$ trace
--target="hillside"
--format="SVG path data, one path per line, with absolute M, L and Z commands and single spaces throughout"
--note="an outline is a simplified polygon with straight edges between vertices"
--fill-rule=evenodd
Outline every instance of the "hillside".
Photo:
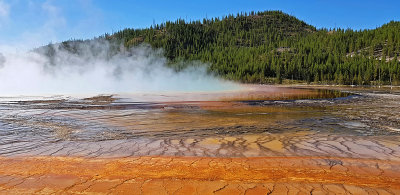
M 376 29 L 357 31 L 349 29 L 317 29 L 294 17 L 279 11 L 254 12 L 189 22 L 180 19 L 174 22 L 168 22 L 143 29 L 125 29 L 110 35 L 106 34 L 96 39 L 121 44 L 128 48 L 136 46 L 144 43 L 149 44 L 154 48 L 163 48 L 164 54 L 170 61 L 171 66 L 179 70 L 178 62 L 189 60 L 198 60 L 210 64 L 210 70 L 225 78 L 242 82 L 263 83 L 280 83 L 284 79 L 299 80 L 318 83 L 358 84 L 362 85 L 379 84 L 400 84 L 400 64 L 398 56 L 400 55 L 400 22 L 391 22 Z M 79 49 L 76 45 L 86 41 L 67 41 L 52 47 L 57 46 L 72 52 L 79 53 Z M 52 46 L 41 50 L 51 55 Z

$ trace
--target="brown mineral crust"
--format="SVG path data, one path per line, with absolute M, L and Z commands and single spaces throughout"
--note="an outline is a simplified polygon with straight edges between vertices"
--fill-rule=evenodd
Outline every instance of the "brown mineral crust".
M 265 193 L 275 191 L 296 190 L 308 193 L 320 190 L 338 193 L 355 191 L 359 192 L 371 190 L 380 194 L 379 190 L 383 190 L 389 193 L 400 193 L 400 162 L 365 159 L 337 158 L 309 157 L 263 157 L 241 158 L 180 157 L 145 156 L 147 157 L 115 158 L 95 158 L 61 157 L 42 157 L 0 158 L 0 193 L 13 193 L 30 192 L 51 193 L 55 192 L 74 193 L 136 193 L 171 194 L 179 191 L 178 195 L 196 192 L 203 194 L 211 194 L 215 192 L 223 192 L 227 194 L 260 193 Z

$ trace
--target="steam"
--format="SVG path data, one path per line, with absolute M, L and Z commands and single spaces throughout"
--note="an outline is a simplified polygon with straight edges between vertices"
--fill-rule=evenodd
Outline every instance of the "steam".
M 182 92 L 189 91 L 211 91 L 231 89 L 235 88 L 235 84 L 222 80 L 207 72 L 207 65 L 197 62 L 184 63 L 181 71 L 168 67 L 167 59 L 163 55 L 163 51 L 159 49 L 153 49 L 147 45 L 143 45 L 127 50 L 122 46 L 100 39 L 96 40 L 60 43 L 26 52 L 6 52 L 0 53 L 0 96 L 21 95 L 43 95 L 90 94 L 150 92 L 178 91 Z

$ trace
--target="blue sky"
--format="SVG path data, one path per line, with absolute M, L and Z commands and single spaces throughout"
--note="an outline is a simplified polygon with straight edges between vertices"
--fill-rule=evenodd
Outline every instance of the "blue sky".
M 91 38 L 102 34 L 106 32 L 111 33 L 127 27 L 136 28 L 142 28 L 150 26 L 153 22 L 159 23 L 180 18 L 191 20 L 223 16 L 231 13 L 235 14 L 239 12 L 250 11 L 281 10 L 319 28 L 323 27 L 330 28 L 337 27 L 359 29 L 368 29 L 375 28 L 392 20 L 400 21 L 400 1 L 396 0 L 284 0 L 232 0 L 226 1 L 208 0 L 196 1 L 181 0 L 169 1 L 161 0 L 155 1 L 115 0 L 0 0 L 0 48 L 5 46 L 36 47 L 44 44 L 75 38 Z

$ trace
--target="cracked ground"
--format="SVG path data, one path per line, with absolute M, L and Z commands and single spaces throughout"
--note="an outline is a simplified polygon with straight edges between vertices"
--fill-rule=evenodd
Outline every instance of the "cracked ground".
M 387 88 L 339 88 L 335 91 L 317 89 L 251 86 L 242 91 L 213 94 L 198 93 L 179 94 L 116 96 L 97 96 L 89 98 L 54 97 L 12 98 L 1 98 L 0 105 L 0 194 L 400 194 L 400 90 Z

